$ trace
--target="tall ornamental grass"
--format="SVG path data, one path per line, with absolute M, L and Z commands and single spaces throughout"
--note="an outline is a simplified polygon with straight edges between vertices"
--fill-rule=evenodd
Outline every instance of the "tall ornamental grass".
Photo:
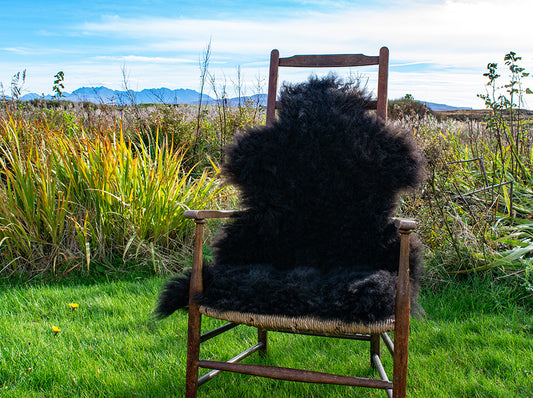
M 463 123 L 456 121 L 439 121 L 430 115 L 418 120 L 403 120 L 404 124 L 413 131 L 419 144 L 424 150 L 428 161 L 426 182 L 422 190 L 404 200 L 402 211 L 420 221 L 419 232 L 427 248 L 427 279 L 436 282 L 440 281 L 443 273 L 450 274 L 490 273 L 497 278 L 514 278 L 517 282 L 517 290 L 529 303 L 533 298 L 533 200 L 531 164 L 529 159 L 533 159 L 533 149 L 523 150 L 519 157 L 522 167 L 513 169 L 513 160 L 509 146 L 502 148 L 509 153 L 499 153 L 499 141 L 487 123 Z M 524 124 L 523 134 L 532 137 L 531 125 Z
M 62 274 L 77 269 L 83 269 L 89 272 L 94 264 L 101 266 L 133 263 L 151 268 L 155 273 L 180 267 L 181 255 L 186 250 L 191 227 L 182 216 L 185 209 L 194 208 L 215 207 L 217 199 L 225 195 L 215 179 L 216 166 L 200 170 L 184 166 L 189 150 L 185 145 L 176 146 L 156 134 L 146 143 L 146 138 L 133 140 L 126 137 L 119 123 L 92 133 L 80 127 L 75 134 L 67 134 L 64 128 L 52 128 L 43 120 L 34 119 L 30 121 L 8 114 L 0 119 L 0 270 L 2 274 L 18 272 L 40 273 L 46 271 Z

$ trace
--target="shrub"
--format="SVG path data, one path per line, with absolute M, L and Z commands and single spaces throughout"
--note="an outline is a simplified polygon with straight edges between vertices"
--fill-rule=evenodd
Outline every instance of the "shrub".
M 432 113 L 427 105 L 419 101 L 414 100 L 413 95 L 407 94 L 402 98 L 388 101 L 388 113 L 390 118 L 395 119 L 401 119 L 405 117 L 411 117 L 416 116 L 422 118 Z

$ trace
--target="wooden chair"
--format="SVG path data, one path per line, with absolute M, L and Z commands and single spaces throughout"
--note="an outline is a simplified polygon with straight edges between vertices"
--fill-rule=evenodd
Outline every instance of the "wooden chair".
M 381 389 L 385 390 L 388 396 L 396 398 L 405 397 L 406 391 L 410 315 L 409 260 L 409 235 L 416 225 L 413 220 L 395 219 L 394 221 L 401 235 L 399 272 L 397 285 L 395 318 L 382 322 L 370 324 L 350 323 L 339 321 L 326 321 L 308 317 L 293 317 L 252 314 L 233 311 L 221 312 L 200 305 L 190 299 L 189 306 L 187 364 L 186 375 L 186 398 L 196 397 L 198 386 L 210 380 L 223 371 L 227 371 L 270 378 L 303 382 L 346 385 Z M 265 356 L 267 349 L 267 331 L 272 331 L 370 341 L 371 364 L 378 372 L 381 379 L 374 379 L 336 375 L 306 370 L 237 363 L 242 359 L 257 351 Z M 300 55 L 280 59 L 278 50 L 273 50 L 271 56 L 266 123 L 271 125 L 275 117 L 278 71 L 278 67 L 345 67 L 369 65 L 379 65 L 377 100 L 374 104 L 380 117 L 387 118 L 387 94 L 388 48 L 382 47 L 379 56 L 366 56 L 361 54 L 339 55 Z M 226 362 L 199 359 L 200 344 L 241 324 L 257 328 L 258 343 Z M 194 257 L 190 288 L 190 298 L 194 297 L 203 290 L 202 275 L 202 258 L 203 228 L 207 219 L 225 218 L 234 215 L 236 211 L 192 210 L 185 212 L 185 217 L 193 219 L 196 224 Z M 389 381 L 380 359 L 380 344 L 381 338 L 393 357 L 393 381 Z M 227 324 L 201 335 L 201 315 L 226 320 Z M 198 379 L 199 368 L 213 369 Z M 394 330 L 394 344 L 386 333 Z
M 271 51 L 268 92 L 267 99 L 266 126 L 270 126 L 275 117 L 276 102 L 278 85 L 278 71 L 279 67 L 296 67 L 319 68 L 346 67 L 353 67 L 374 65 L 378 65 L 378 76 L 377 99 L 373 105 L 380 117 L 387 118 L 387 99 L 389 51 L 387 47 L 382 47 L 378 56 L 368 56 L 361 54 L 344 54 L 322 55 L 300 55 L 284 58 L 279 58 L 279 51 L 275 49 Z

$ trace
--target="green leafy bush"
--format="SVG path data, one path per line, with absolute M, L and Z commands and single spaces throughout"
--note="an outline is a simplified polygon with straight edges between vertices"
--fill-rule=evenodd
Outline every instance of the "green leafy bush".
M 416 116 L 422 118 L 432 113 L 428 106 L 424 103 L 415 100 L 413 96 L 407 93 L 403 98 L 388 101 L 388 113 L 390 118 L 395 119 L 401 119 L 405 117 L 411 117 Z

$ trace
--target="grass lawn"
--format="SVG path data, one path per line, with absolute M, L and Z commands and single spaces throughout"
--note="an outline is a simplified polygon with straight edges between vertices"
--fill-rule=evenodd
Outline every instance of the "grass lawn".
M 56 283 L 42 283 L 0 282 L 0 397 L 149 397 L 183 396 L 186 347 L 186 312 L 181 312 L 163 321 L 154 323 L 150 316 L 159 290 L 163 282 L 163 278 L 130 276 L 123 280 L 89 279 Z M 531 310 L 512 301 L 512 287 L 495 287 L 479 278 L 468 282 L 447 284 L 437 291 L 424 291 L 420 300 L 427 313 L 425 320 L 412 320 L 408 387 L 408 397 L 533 397 L 533 316 Z M 262 360 L 255 355 L 245 359 L 250 363 L 276 364 L 289 367 L 303 366 L 309 369 L 367 376 L 373 376 L 369 363 L 367 343 L 271 333 L 268 358 Z M 200 388 L 200 397 L 385 397 L 383 392 L 358 388 L 327 386 L 262 379 L 241 375 L 224 374 Z M 209 342 L 203 349 L 202 356 L 229 358 L 255 339 L 255 333 L 243 326 Z M 383 352 L 385 368 L 391 369 L 390 356 Z M 206 328 L 216 322 L 203 318 Z M 73 310 L 68 303 L 76 303 L 80 306 Z M 54 333 L 53 326 L 62 329 Z

